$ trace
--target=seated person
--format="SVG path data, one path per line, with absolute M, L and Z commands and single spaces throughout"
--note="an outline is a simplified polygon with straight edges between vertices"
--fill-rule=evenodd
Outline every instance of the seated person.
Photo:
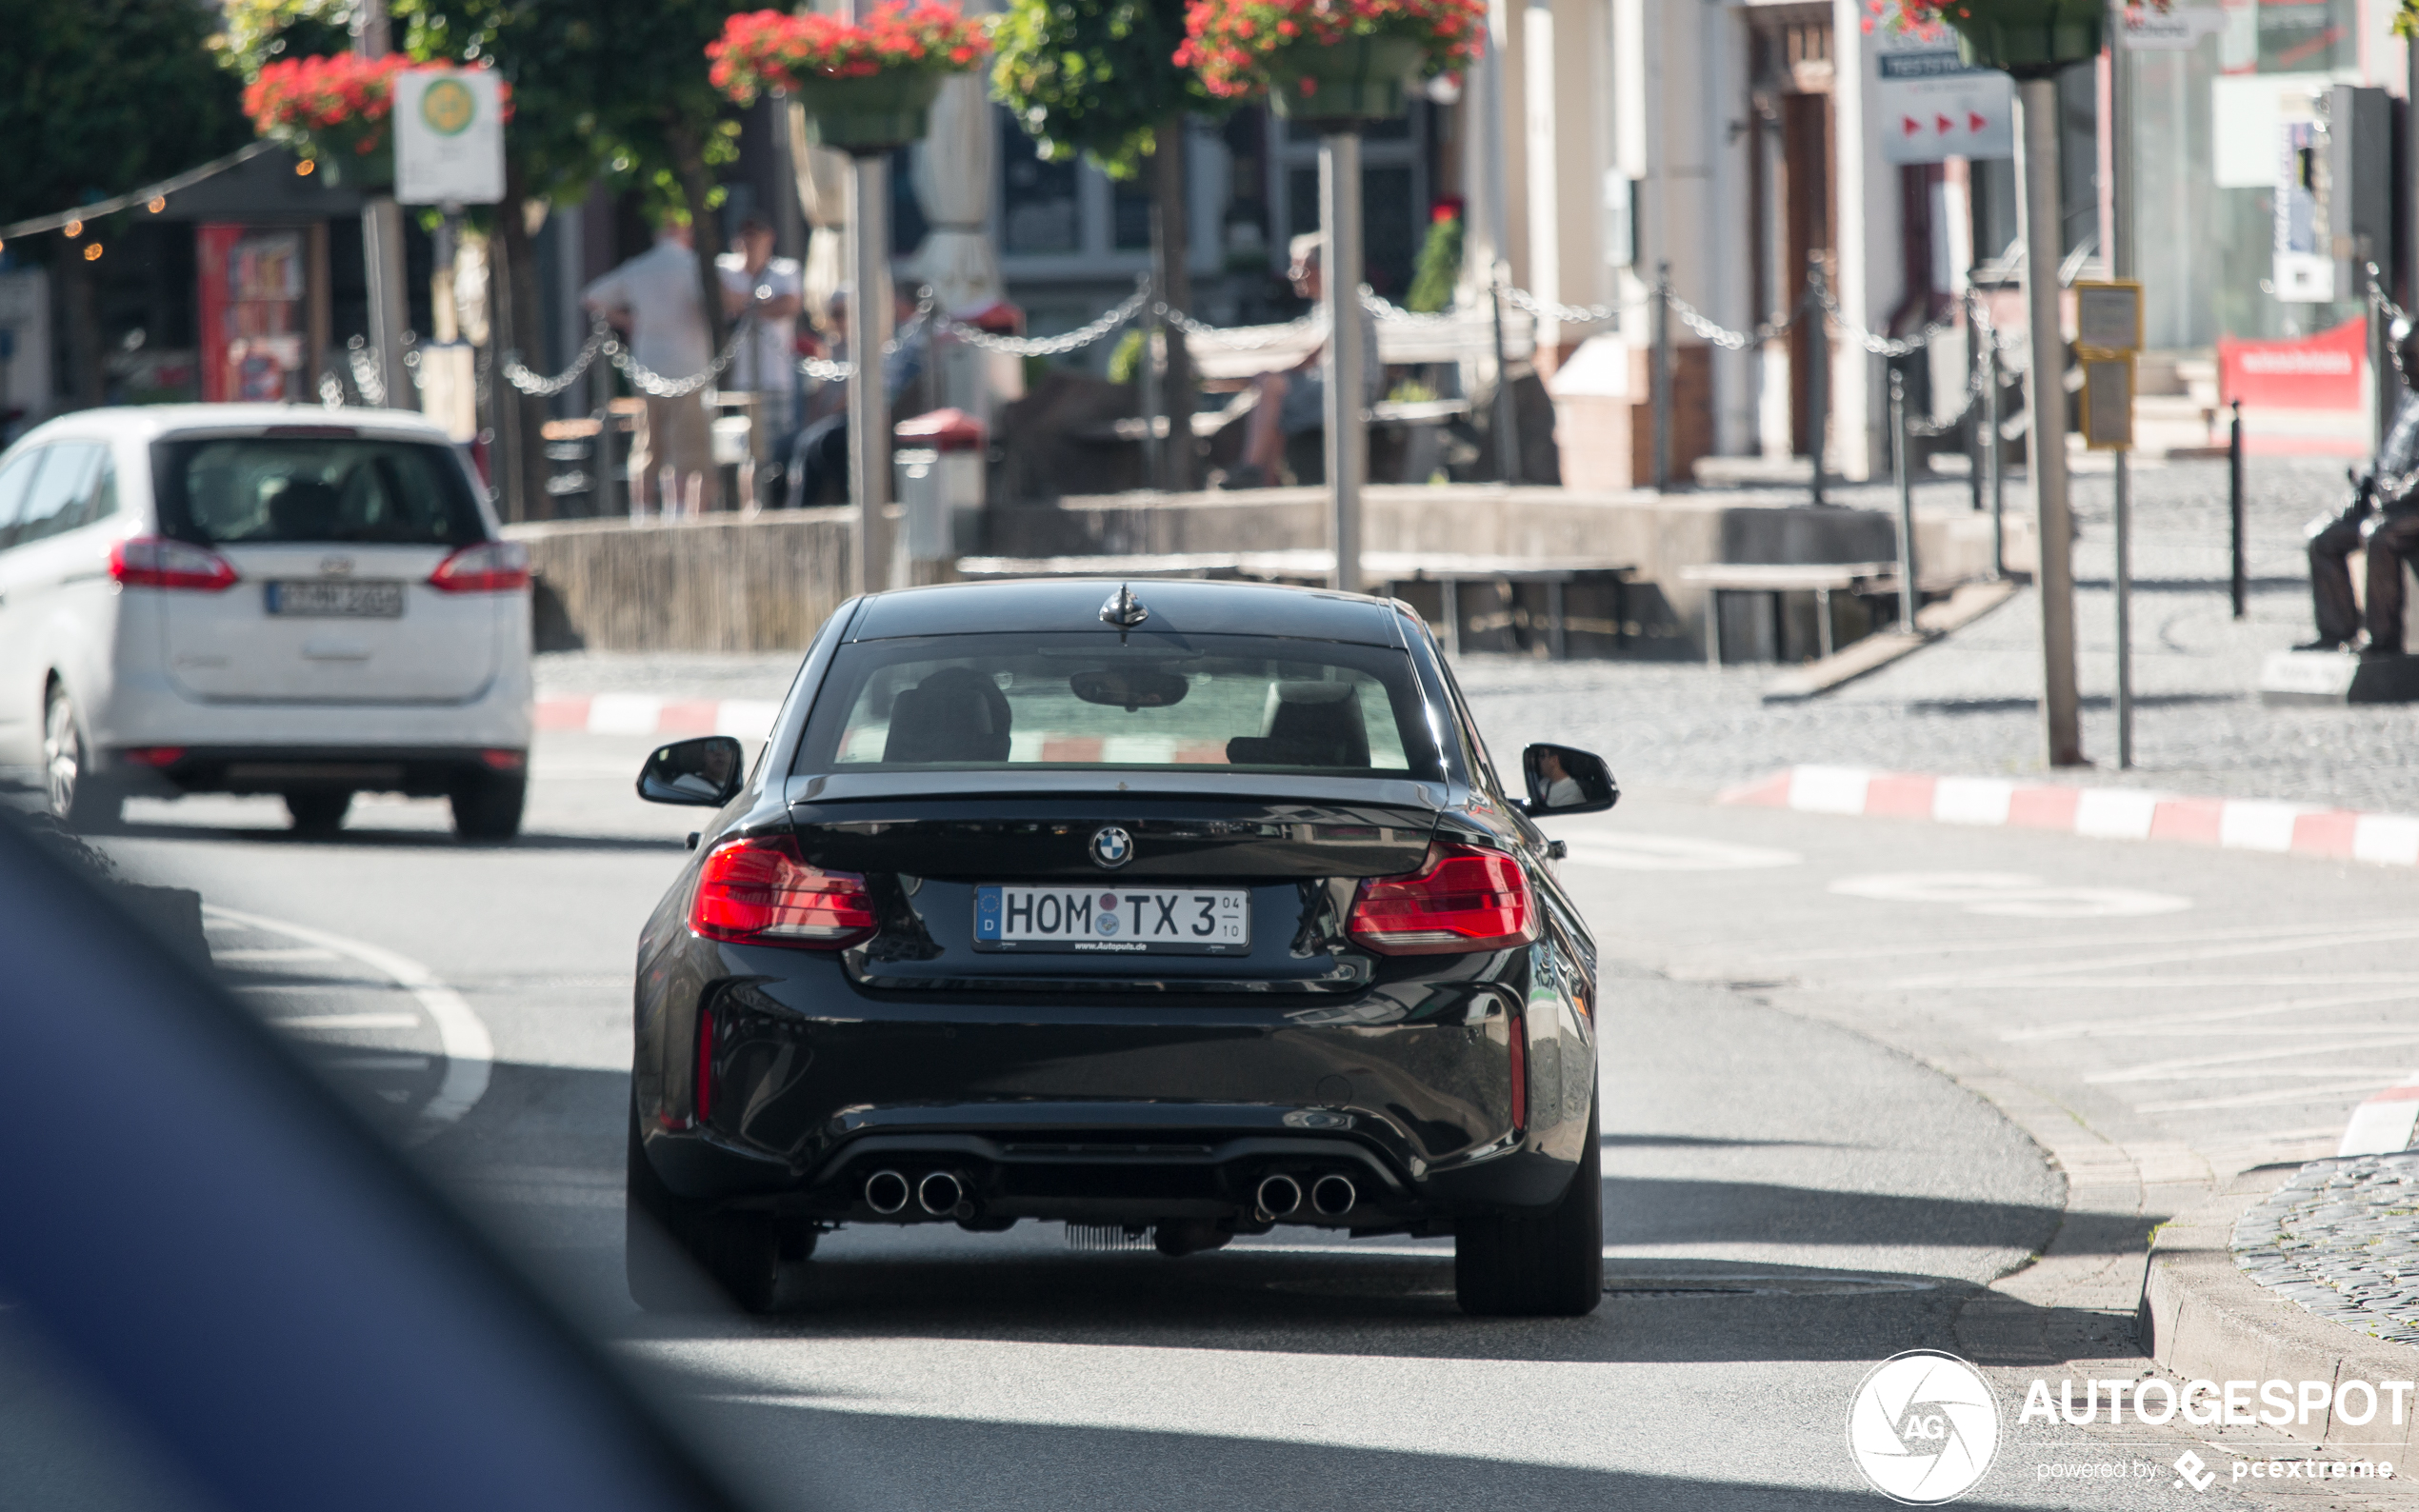
M 1323 430 L 1325 420 L 1325 379 L 1323 369 L 1324 341 L 1291 369 L 1260 374 L 1250 382 L 1257 399 L 1246 421 L 1246 439 L 1242 461 L 1229 475 L 1224 487 L 1234 488 L 1271 487 L 1282 481 L 1286 438 Z M 1312 232 L 1294 237 L 1290 245 L 1291 260 L 1289 275 L 1297 295 L 1315 303 L 1323 297 L 1323 233 Z M 1378 349 L 1374 319 L 1365 314 L 1362 325 L 1364 404 L 1373 404 L 1383 396 L 1384 371 Z
M 2347 558 L 2352 550 L 2367 547 L 2366 655 L 2380 657 L 2404 655 L 2405 558 L 2419 550 L 2419 394 L 2406 392 L 2398 414 L 2369 470 L 2354 476 L 2354 497 L 2341 515 L 2313 521 L 2309 528 L 2309 554 L 2318 638 L 2295 648 L 2307 651 L 2349 650 L 2361 630 L 2363 616 L 2355 607 Z M 2419 368 L 2419 331 L 2404 337 L 2397 354 L 2406 372 Z
M 1341 682 L 1288 681 L 1270 685 L 1263 720 L 1264 735 L 1232 737 L 1227 744 L 1227 759 L 1231 765 L 1365 768 L 1371 765 L 1369 741 L 1354 685 Z

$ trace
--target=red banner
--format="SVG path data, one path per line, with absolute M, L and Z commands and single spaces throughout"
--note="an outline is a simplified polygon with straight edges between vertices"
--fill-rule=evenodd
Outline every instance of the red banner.
M 2363 406 L 2363 372 L 2368 336 L 2366 322 L 2358 317 L 2312 337 L 2276 341 L 2235 340 L 2222 336 L 2217 340 L 2222 401 L 2241 400 L 2245 405 L 2301 409 L 2359 410 Z

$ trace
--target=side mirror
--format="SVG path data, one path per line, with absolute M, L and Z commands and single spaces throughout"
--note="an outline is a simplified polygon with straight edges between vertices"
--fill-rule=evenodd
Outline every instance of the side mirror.
M 657 748 L 646 762 L 636 785 L 637 795 L 650 803 L 718 807 L 729 802 L 744 786 L 745 752 L 739 741 L 730 736 L 716 735 L 675 742 Z
M 1559 746 L 1541 744 L 1529 746 L 1523 752 L 1523 768 L 1529 797 L 1524 809 L 1532 817 L 1569 815 L 1602 811 L 1612 808 L 1620 796 L 1617 784 L 1604 760 L 1593 753 Z

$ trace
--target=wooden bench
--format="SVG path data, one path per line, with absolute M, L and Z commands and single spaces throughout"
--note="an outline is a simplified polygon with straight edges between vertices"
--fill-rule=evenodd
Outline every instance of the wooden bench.
M 1540 585 L 1546 589 L 1549 653 L 1557 660 L 1568 655 L 1567 589 L 1576 585 L 1602 586 L 1612 591 L 1615 642 L 1626 642 L 1626 586 L 1637 570 L 1631 564 L 1593 559 L 1549 560 L 1459 555 L 1448 560 L 1427 553 L 1378 551 L 1362 554 L 1363 572 L 1387 597 L 1402 597 L 1398 589 L 1415 585 L 1437 584 L 1442 595 L 1441 624 L 1436 627 L 1449 655 L 1462 651 L 1461 590 L 1474 585 Z M 1334 554 L 1329 548 L 1292 548 L 1259 552 L 1082 556 L 1041 558 L 965 557 L 956 562 L 957 574 L 966 579 L 1060 577 L 1187 578 L 1326 584 L 1334 572 Z

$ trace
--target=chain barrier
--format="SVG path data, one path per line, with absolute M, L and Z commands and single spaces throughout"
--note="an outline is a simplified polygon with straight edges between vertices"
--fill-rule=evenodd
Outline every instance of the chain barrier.
M 383 378 L 362 337 L 354 336 L 348 341 L 346 351 L 347 362 L 354 383 L 355 389 L 369 408 L 385 408 L 388 397 Z
M 728 368 L 738 352 L 741 344 L 755 328 L 754 315 L 750 312 L 743 315 L 733 328 L 723 348 L 705 370 L 678 379 L 666 378 L 640 363 L 618 339 L 609 339 L 603 348 L 604 353 L 642 394 L 660 399 L 684 398 L 709 386 Z
M 2406 365 L 2403 350 L 2404 342 L 2413 324 L 2410 315 L 2394 302 L 2382 285 L 2379 266 L 2371 261 L 2364 265 L 2369 302 L 2389 323 L 2388 353 L 2405 390 L 2419 389 Z
M 550 398 L 563 392 L 587 372 L 612 338 L 612 328 L 600 318 L 593 325 L 587 340 L 567 368 L 558 374 L 541 377 L 524 365 L 517 350 L 508 353 L 501 367 L 505 378 L 514 388 L 530 397 Z
M 1036 338 L 1002 336 L 958 321 L 943 312 L 935 312 L 931 320 L 936 330 L 980 349 L 1026 357 L 1066 355 L 1096 343 L 1123 326 L 1150 304 L 1149 279 L 1138 279 L 1134 292 L 1115 307 L 1079 328 L 1055 337 Z M 929 293 L 924 308 L 931 308 Z
M 342 382 L 333 372 L 323 369 L 317 378 L 317 396 L 323 408 L 330 410 L 337 410 L 346 407 L 347 401 Z

